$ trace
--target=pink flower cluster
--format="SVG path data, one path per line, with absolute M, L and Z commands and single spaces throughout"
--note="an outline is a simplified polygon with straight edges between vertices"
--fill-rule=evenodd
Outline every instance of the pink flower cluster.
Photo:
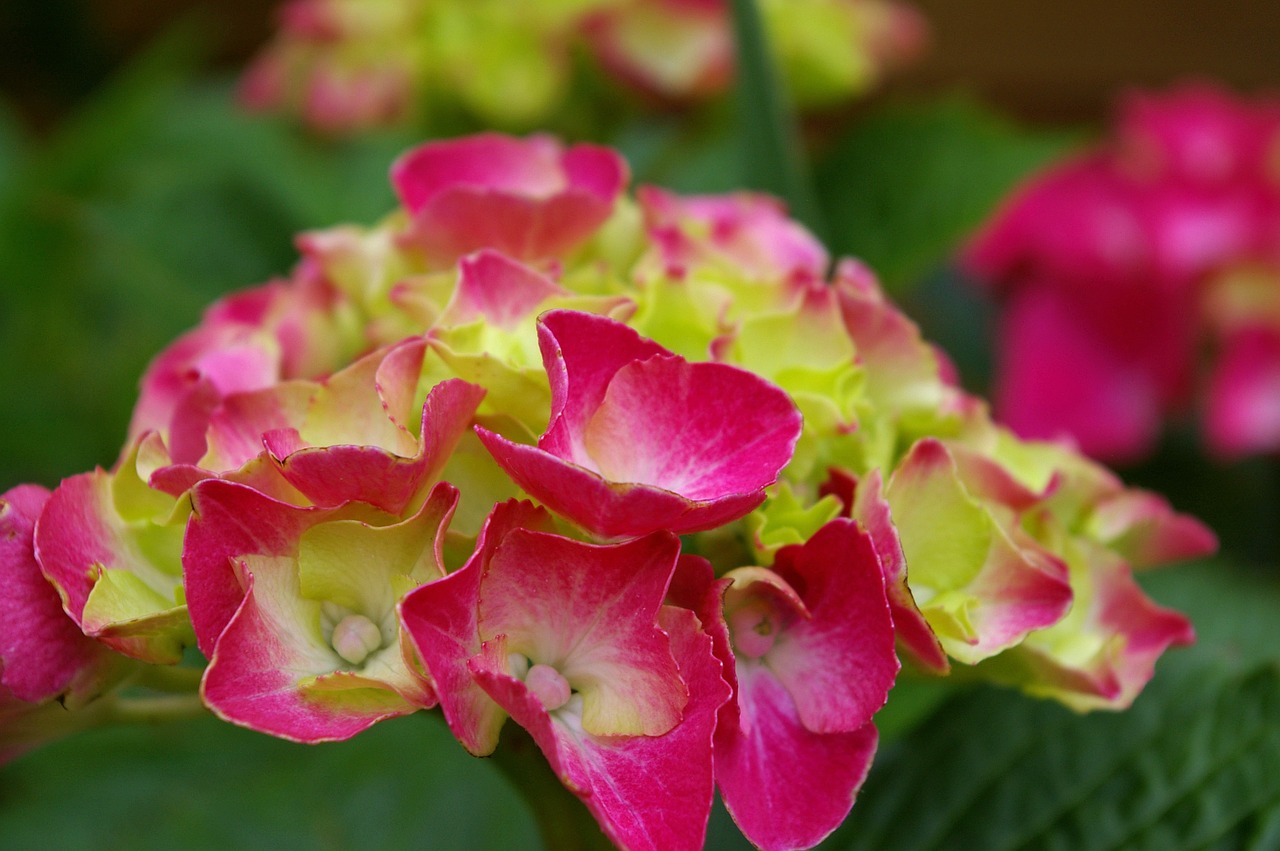
M 491 134 L 420 146 L 391 169 L 401 206 L 374 228 L 341 227 L 300 237 L 303 258 L 290 278 L 225 298 L 147 370 L 126 447 L 115 467 L 67 478 L 54 492 L 22 485 L 0 499 L 0 571 L 13 593 L 0 602 L 0 726 L 7 751 L 40 740 L 26 720 L 62 698 L 72 707 L 95 700 L 148 666 L 180 664 L 192 644 L 205 657 L 199 696 L 223 720 L 302 743 L 347 739 L 383 719 L 438 707 L 460 743 L 474 755 L 492 754 L 507 723 L 522 726 L 611 840 L 625 848 L 700 848 L 715 788 L 746 836 L 763 849 L 812 847 L 846 818 L 878 743 L 873 716 L 887 701 L 901 662 L 941 676 L 955 664 L 1081 708 L 1127 706 L 1167 647 L 1192 640 L 1190 623 L 1144 597 L 1130 570 L 1212 550 L 1214 538 L 1202 525 L 1061 446 L 1023 442 L 991 423 L 983 405 L 950 383 L 937 355 L 855 260 L 842 261 L 829 282 L 827 253 L 772 200 L 752 195 L 684 199 L 653 188 L 626 197 L 627 165 L 610 149 Z
M 1030 437 L 1072 436 L 1089 455 L 1115 461 L 1135 460 L 1151 451 L 1167 418 L 1184 414 L 1196 398 L 1209 450 L 1224 458 L 1280 451 L 1280 99 L 1247 101 L 1212 87 L 1194 84 L 1162 95 L 1132 95 L 1122 104 L 1112 139 L 1033 178 L 1012 198 L 969 247 L 963 261 L 975 275 L 989 282 L 1001 305 L 994 399 L 997 414 L 1020 434 Z
M 447 104 L 461 106 L 484 119 L 487 126 L 528 126 L 543 122 L 572 95 L 575 53 L 588 54 L 608 79 L 663 104 L 692 102 L 724 94 L 733 82 L 734 51 L 728 0 L 489 0 L 480 4 L 458 0 L 290 0 L 281 7 L 279 34 L 247 70 L 241 90 L 246 104 L 259 109 L 280 109 L 297 114 L 316 129 L 334 132 L 396 123 Z M 762 0 L 761 10 L 792 92 L 802 104 L 835 104 L 873 85 L 884 71 L 911 60 L 922 50 L 927 33 L 917 10 L 894 0 Z

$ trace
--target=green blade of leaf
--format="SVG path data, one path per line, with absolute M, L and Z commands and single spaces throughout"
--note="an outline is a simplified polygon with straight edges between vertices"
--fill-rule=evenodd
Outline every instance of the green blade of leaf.
M 803 157 L 793 113 L 769 53 L 766 36 L 756 0 L 732 0 L 734 32 L 737 48 L 737 97 L 738 121 L 743 149 L 743 180 L 745 186 L 778 195 L 786 201 L 792 215 L 825 241 L 825 228 Z

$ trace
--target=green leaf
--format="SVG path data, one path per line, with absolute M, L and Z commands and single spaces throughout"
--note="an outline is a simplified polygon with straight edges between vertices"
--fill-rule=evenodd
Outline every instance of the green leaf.
M 851 817 L 824 847 L 856 849 L 969 849 L 1057 848 L 1084 851 L 1123 849 L 1178 851 L 1205 848 L 1274 848 L 1280 820 L 1280 667 L 1274 629 L 1280 614 L 1280 581 L 1239 572 L 1222 563 L 1207 563 L 1151 576 L 1146 583 L 1160 601 L 1184 608 L 1198 625 L 1201 640 L 1193 650 L 1174 652 L 1129 711 L 1078 716 L 1053 703 L 1034 701 L 1002 689 L 984 688 L 953 698 L 912 734 L 882 750 Z
M 25 141 L 20 125 L 6 104 L 0 99 L 0 205 L 4 204 L 20 173 L 25 155 Z
M 541 847 L 530 812 L 494 767 L 467 755 L 439 719 L 416 715 L 383 723 L 347 742 L 311 746 L 289 743 L 206 718 L 155 728 L 116 728 L 100 730 L 50 745 L 0 769 L 0 848 L 50 848 L 212 851 L 231 848 L 314 849 L 337 848 L 385 849 L 430 848 L 434 851 Z
M 1054 704 L 1035 703 L 1004 691 L 984 689 L 946 704 L 932 723 L 882 756 L 835 848 L 906 850 L 935 848 L 1057 848 L 1087 851 L 1110 849 L 1149 849 L 1163 851 L 1212 847 L 1244 847 L 1238 840 L 1265 828 L 1280 806 L 1280 724 L 1280 671 L 1270 665 L 1251 674 L 1224 679 L 1203 668 L 1154 683 L 1129 712 L 1112 715 L 1077 716 Z
M 292 239 L 301 230 L 343 222 L 371 222 L 393 206 L 386 169 L 410 140 L 388 134 L 341 144 L 313 140 L 286 125 L 245 115 L 235 104 L 229 84 L 191 83 L 195 49 L 181 32 L 162 41 L 99 91 L 55 132 L 52 143 L 26 154 L 5 191 L 6 132 L 0 127 L 0 278 L 4 283 L 0 328 L 0 388 L 7 403 L 0 410 L 0 442 L 8 448 L 0 462 L 0 489 L 22 480 L 52 485 L 65 476 L 116 459 L 144 366 L 168 341 L 196 323 L 204 307 L 226 292 L 255 285 L 287 272 L 298 258 Z
M 867 117 L 837 143 L 816 170 L 821 204 L 829 226 L 833 252 L 861 257 L 881 275 L 887 287 L 898 292 L 943 262 L 963 237 L 983 221 L 1018 180 L 1064 153 L 1073 137 L 1059 133 L 1032 132 L 1015 127 L 968 100 L 953 98 L 934 103 L 891 106 Z

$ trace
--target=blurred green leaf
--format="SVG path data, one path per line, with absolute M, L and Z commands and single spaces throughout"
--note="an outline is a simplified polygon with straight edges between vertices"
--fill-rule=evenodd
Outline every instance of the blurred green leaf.
M 1060 133 L 1033 132 L 1015 127 L 967 99 L 953 98 L 928 104 L 891 106 L 865 118 L 833 146 L 816 171 L 819 198 L 830 232 L 830 246 L 836 253 L 858 256 L 878 271 L 889 290 L 901 291 L 943 262 L 963 237 L 983 221 L 1018 180 L 1066 152 L 1073 137 Z
M 1201 669 L 1154 683 L 1129 712 L 1081 718 L 1056 705 L 1033 702 L 989 688 L 947 703 L 933 722 L 895 750 L 881 755 L 883 761 L 867 785 L 837 847 L 860 849 L 980 848 L 995 851 L 1018 848 L 1141 849 L 1257 848 L 1258 834 L 1280 810 L 1280 724 L 1280 671 L 1271 666 L 1223 681 Z
M 21 128 L 13 114 L 4 102 L 0 100 L 0 206 L 7 202 L 7 196 L 17 180 L 25 154 L 25 142 Z
M 0 847 L 148 851 L 269 848 L 273 851 L 356 848 L 365 850 L 419 848 L 464 851 L 480 848 L 537 849 L 540 845 L 529 810 L 495 768 L 469 756 L 452 737 L 441 720 L 417 715 L 382 723 L 349 741 L 313 746 L 294 744 L 240 729 L 208 717 L 161 728 L 114 728 L 92 732 L 45 747 L 0 769 Z
M 116 459 L 144 365 L 219 296 L 286 273 L 297 260 L 293 240 L 298 231 L 343 222 L 370 223 L 390 209 L 394 199 L 386 175 L 392 159 L 412 141 L 387 133 L 341 144 L 315 140 L 285 124 L 244 115 L 234 102 L 230 85 L 194 82 L 197 50 L 183 31 L 167 38 L 105 86 L 40 147 L 31 149 L 0 208 L 0 380 L 6 404 L 0 408 L 0 486 L 31 480 L 51 485 L 63 477 Z M 0 170 L 7 149 L 0 131 Z

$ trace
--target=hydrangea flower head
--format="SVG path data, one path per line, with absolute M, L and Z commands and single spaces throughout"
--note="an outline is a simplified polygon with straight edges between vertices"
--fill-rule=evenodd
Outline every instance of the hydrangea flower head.
M 844 820 L 876 753 L 876 720 L 904 664 L 939 678 L 959 668 L 1082 708 L 1126 706 L 1143 687 L 1162 651 L 1192 638 L 1187 620 L 1145 598 L 1131 570 L 1213 549 L 1210 531 L 1060 444 L 1026 442 L 990 420 L 985 405 L 956 386 L 946 362 L 855 260 L 837 262 L 829 283 L 827 251 L 777 203 L 760 195 L 684 198 L 653 188 L 625 200 L 626 165 L 610 150 L 489 134 L 415 148 L 392 171 L 403 206 L 374 226 L 305 234 L 292 277 L 226 299 L 152 364 L 121 460 L 114 467 L 70 477 L 53 491 L 19 486 L 0 501 L 0 570 L 20 593 L 5 602 L 8 628 L 0 629 L 0 730 L 62 698 L 72 706 L 116 685 L 121 667 L 180 664 L 192 643 L 205 658 L 198 695 L 220 719 L 282 738 L 313 743 L 349 738 L 384 719 L 438 708 L 464 749 L 493 754 L 508 723 L 524 728 L 561 782 L 620 848 L 700 848 L 716 788 L 747 839 L 764 849 L 812 847 Z

